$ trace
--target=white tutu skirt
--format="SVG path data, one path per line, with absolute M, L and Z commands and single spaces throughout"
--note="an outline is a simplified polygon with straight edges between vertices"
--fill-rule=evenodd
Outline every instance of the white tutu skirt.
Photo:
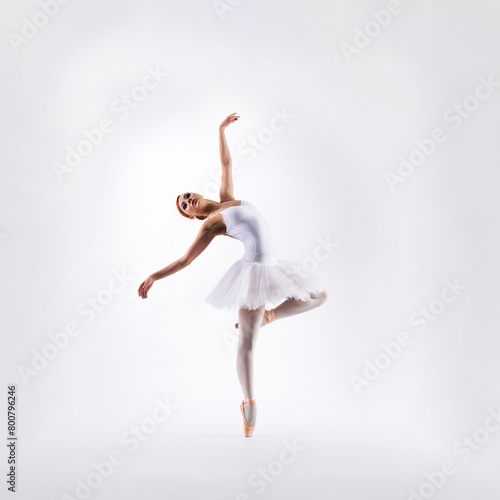
M 277 259 L 275 264 L 266 264 L 240 259 L 233 264 L 205 300 L 215 308 L 235 311 L 241 308 L 253 310 L 264 304 L 267 310 L 275 307 L 288 298 L 293 298 L 306 301 L 310 298 L 310 294 L 322 291 L 326 286 L 322 275 L 308 271 L 298 264 L 290 261 Z

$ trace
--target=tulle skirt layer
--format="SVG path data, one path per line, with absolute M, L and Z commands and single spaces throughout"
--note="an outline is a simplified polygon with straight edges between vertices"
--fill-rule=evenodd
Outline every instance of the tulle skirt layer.
M 204 300 L 217 309 L 225 309 L 236 311 L 241 308 L 253 310 L 264 304 L 267 310 L 275 307 L 288 298 L 303 300 L 309 299 L 311 293 L 319 292 L 325 288 L 325 284 L 323 276 L 314 272 L 308 271 L 298 264 L 290 261 L 277 259 L 275 264 L 270 265 L 241 259 L 233 264 L 215 287 Z

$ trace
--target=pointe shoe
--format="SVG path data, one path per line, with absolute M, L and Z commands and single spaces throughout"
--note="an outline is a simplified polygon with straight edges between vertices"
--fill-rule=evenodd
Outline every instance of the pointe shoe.
M 276 314 L 274 309 L 270 309 L 269 311 L 267 310 L 264 311 L 263 320 L 264 318 L 265 324 L 273 323 L 272 322 L 276 320 Z M 238 323 L 236 323 L 235 326 L 236 329 L 238 329 Z
M 243 426 L 244 436 L 247 437 L 251 437 L 253 434 L 255 427 L 255 425 L 249 425 L 245 415 L 244 408 L 245 408 L 254 404 L 256 404 L 255 398 L 251 397 L 253 398 L 245 398 L 242 402 L 240 406 L 240 408 L 243 418 Z
M 271 323 L 276 320 L 276 314 L 274 309 L 270 309 L 269 311 L 265 310 L 264 315 L 264 320 L 266 321 L 266 325 L 267 324 Z

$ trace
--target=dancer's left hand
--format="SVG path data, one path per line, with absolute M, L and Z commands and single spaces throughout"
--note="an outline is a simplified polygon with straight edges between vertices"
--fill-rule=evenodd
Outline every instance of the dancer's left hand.
M 239 119 L 239 115 L 238 117 L 236 112 L 234 113 L 233 113 L 224 119 L 224 121 L 220 124 L 219 128 L 222 130 L 223 130 L 228 127 L 231 123 L 233 123 Z
M 138 290 L 138 294 L 143 298 L 147 298 L 147 293 L 151 288 L 155 281 L 150 275 L 147 279 L 142 282 Z

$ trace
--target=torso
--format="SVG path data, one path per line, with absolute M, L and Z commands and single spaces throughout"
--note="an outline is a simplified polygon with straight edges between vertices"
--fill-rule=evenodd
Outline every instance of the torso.
M 241 206 L 241 200 L 229 200 L 231 201 L 222 202 L 223 208 L 218 211 L 215 215 L 208 217 L 204 224 L 206 224 L 213 229 L 216 235 L 223 235 L 231 237 L 234 239 L 233 236 L 226 234 L 227 228 L 224 219 L 221 214 L 224 210 L 233 206 Z

